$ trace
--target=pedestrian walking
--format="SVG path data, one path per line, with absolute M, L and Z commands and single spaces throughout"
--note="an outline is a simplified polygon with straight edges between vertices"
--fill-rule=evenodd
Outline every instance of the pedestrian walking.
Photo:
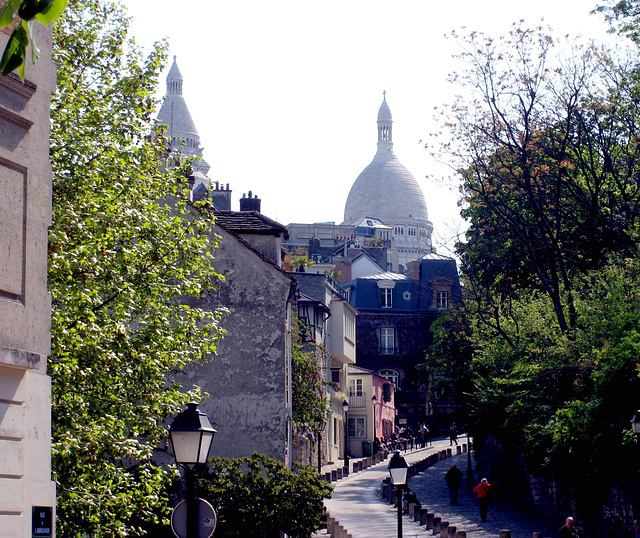
M 454 444 L 458 445 L 457 438 L 457 432 L 458 434 L 457 426 L 455 422 L 453 422 L 450 427 L 449 429 L 450 437 L 450 446 Z
M 635 520 L 634 523 L 634 537 L 636 538 L 640 538 L 640 520 Z
M 458 493 L 463 477 L 463 473 L 459 470 L 455 464 L 450 467 L 450 468 L 445 475 L 445 480 L 447 484 L 449 490 L 450 496 L 450 505 L 457 505 Z
M 430 433 L 428 428 L 426 424 L 423 423 L 420 429 L 420 433 L 422 437 L 422 441 L 423 447 L 427 448 L 429 441 L 429 437 Z
M 558 538 L 572 538 L 579 537 L 578 531 L 574 524 L 574 518 L 570 516 L 566 518 L 565 525 L 560 529 L 558 534 Z
M 481 521 L 485 522 L 487 518 L 487 510 L 492 498 L 492 487 L 486 478 L 482 478 L 481 482 L 476 486 L 473 491 L 477 496 L 480 508 Z

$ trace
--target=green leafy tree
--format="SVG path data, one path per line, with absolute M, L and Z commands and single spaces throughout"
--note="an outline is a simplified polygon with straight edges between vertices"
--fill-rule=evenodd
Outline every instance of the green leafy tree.
M 29 45 L 31 45 L 33 64 L 39 55 L 39 50 L 33 34 L 34 25 L 38 23 L 45 25 L 50 24 L 58 19 L 66 7 L 67 0 L 7 0 L 5 4 L 0 10 L 0 28 L 14 27 L 0 61 L 0 70 L 4 76 L 16 71 L 24 82 L 25 60 Z
M 516 25 L 511 32 L 497 40 L 473 32 L 460 40 L 468 67 L 453 79 L 475 95 L 471 102 L 460 97 L 446 121 L 453 137 L 443 149 L 456 164 L 462 179 L 463 215 L 471 222 L 466 241 L 459 249 L 471 291 L 478 291 L 488 311 L 507 304 L 513 285 L 539 288 L 550 297 L 561 330 L 575 330 L 576 320 L 572 282 L 576 274 L 603 266 L 610 252 L 634 254 L 640 202 L 640 193 L 636 180 L 640 156 L 636 142 L 638 119 L 635 109 L 635 83 L 629 78 L 633 71 L 615 62 L 613 57 L 594 46 L 577 47 L 557 40 L 540 28 L 530 29 Z
M 464 243 L 459 245 L 464 281 L 464 301 L 470 332 L 462 333 L 459 327 L 442 325 L 436 330 L 437 342 L 467 343 L 474 354 L 466 363 L 473 385 L 470 408 L 477 431 L 496 435 L 504 445 L 527 454 L 530 463 L 566 476 L 625 474 L 616 455 L 630 449 L 628 421 L 638 389 L 638 363 L 635 345 L 638 237 L 640 190 L 637 183 L 640 160 L 637 141 L 640 118 L 637 107 L 638 84 L 637 51 L 621 59 L 595 46 L 564 48 L 564 57 L 558 53 L 558 41 L 541 29 L 527 29 L 518 25 L 507 35 L 495 40 L 473 32 L 460 40 L 468 68 L 454 78 L 474 95 L 470 100 L 459 99 L 446 122 L 454 137 L 443 148 L 459 171 L 462 182 L 463 214 L 471 224 Z M 433 349 L 427 364 L 441 374 L 442 383 L 455 378 L 456 356 L 447 348 Z
M 198 495 L 212 503 L 216 511 L 218 519 L 215 535 L 221 538 L 278 538 L 281 531 L 298 538 L 310 537 L 321 526 L 323 513 L 323 499 L 331 497 L 332 486 L 322 479 L 319 474 L 304 465 L 294 473 L 279 462 L 260 454 L 253 454 L 253 456 L 231 460 L 216 458 L 210 460 L 207 471 L 198 481 Z
M 183 305 L 181 297 L 197 297 L 213 288 L 218 277 L 212 267 L 211 219 L 198 218 L 198 210 L 187 202 L 184 167 L 165 170 L 166 144 L 161 136 L 150 137 L 156 104 L 153 97 L 166 55 L 165 45 L 156 45 L 146 58 L 127 38 L 128 19 L 121 5 L 100 1 L 71 1 L 64 17 L 55 28 L 54 58 L 58 66 L 57 90 L 52 99 L 51 161 L 53 169 L 53 222 L 50 233 L 49 286 L 52 297 L 52 347 L 49 370 L 52 377 L 53 475 L 57 485 L 59 537 L 104 537 L 129 536 L 141 533 L 131 521 L 157 520 L 169 506 L 164 492 L 173 475 L 153 462 L 153 451 L 166 437 L 165 417 L 178 411 L 187 400 L 202 398 L 198 390 L 182 393 L 179 386 L 167 380 L 168 374 L 213 352 L 219 333 L 216 315 Z

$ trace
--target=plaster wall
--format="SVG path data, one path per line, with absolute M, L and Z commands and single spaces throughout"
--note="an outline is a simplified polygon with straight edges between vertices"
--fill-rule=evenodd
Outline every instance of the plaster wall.
M 198 385 L 211 396 L 199 406 L 208 416 L 217 433 L 212 446 L 211 455 L 232 458 L 249 456 L 254 452 L 262 453 L 288 464 L 291 435 L 291 404 L 290 307 L 289 297 L 292 280 L 284 273 L 265 261 L 230 233 L 218 227 L 215 232 L 221 236 L 221 247 L 215 252 L 214 267 L 227 278 L 209 297 L 201 300 L 198 305 L 212 310 L 222 306 L 229 310 L 220 323 L 226 333 L 218 345 L 217 354 L 205 362 L 188 366 L 176 379 L 185 386 Z
M 376 264 L 366 257 L 362 257 L 355 261 L 354 261 L 351 267 L 351 279 L 356 279 L 356 278 L 369 276 L 383 273 L 384 271 Z
M 281 266 L 281 238 L 272 235 L 254 234 L 239 234 L 246 241 L 255 249 L 270 260 L 279 267 Z
M 47 234 L 51 219 L 51 169 L 49 161 L 49 118 L 50 96 L 55 87 L 55 67 L 51 59 L 51 30 L 37 24 L 33 31 L 42 52 L 35 67 L 31 62 L 29 52 L 25 70 L 26 84 L 13 77 L 0 77 L 0 206 L 0 535 L 15 538 L 30 538 L 32 534 L 32 507 L 48 507 L 55 521 L 55 487 L 51 479 L 51 456 L 50 379 L 46 374 L 47 356 L 50 352 L 50 332 L 51 300 L 47 288 Z M 8 33 L 0 33 L 0 46 L 3 51 L 8 39 Z

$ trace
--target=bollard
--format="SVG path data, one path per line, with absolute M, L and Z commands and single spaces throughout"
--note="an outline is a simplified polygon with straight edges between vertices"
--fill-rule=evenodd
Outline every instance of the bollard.
M 541 532 L 534 532 L 533 534 L 533 538 L 543 538 L 543 533 Z
M 331 473 L 331 481 L 333 482 L 337 480 L 337 470 L 332 470 Z
M 457 531 L 457 527 L 455 526 L 450 525 L 447 529 L 447 538 L 454 538 L 455 536 Z
M 433 521 L 433 525 L 432 530 L 433 528 L 433 534 L 436 535 L 440 533 L 441 527 L 441 518 L 436 516 L 434 516 Z
M 442 522 L 441 521 L 440 528 L 440 535 L 439 533 L 440 538 L 448 538 L 448 529 L 449 523 L 446 521 Z
M 458 530 L 455 535 L 455 538 L 467 538 L 466 531 L 462 530 Z
M 415 507 L 417 506 L 417 503 L 411 502 L 408 503 L 407 511 L 407 515 L 412 519 L 413 519 Z
M 462 453 L 462 447 L 458 445 L 456 448 L 456 454 L 459 455 Z
M 427 523 L 427 518 L 428 510 L 425 508 L 421 508 L 419 511 L 419 524 L 422 525 L 426 525 Z
M 511 538 L 511 531 L 509 530 L 501 530 L 499 534 L 499 538 Z
M 341 480 L 343 477 L 343 470 L 340 468 L 338 468 L 337 471 L 337 480 Z
M 433 513 L 427 513 L 425 520 L 426 530 L 430 530 L 433 529 L 434 523 L 434 519 L 435 517 Z
M 420 513 L 422 509 L 422 508 L 421 504 L 418 503 L 414 509 L 413 516 L 413 520 L 417 522 L 421 521 L 420 520 Z
M 452 456 L 452 448 L 448 448 L 447 450 L 446 448 L 446 453 L 448 458 Z

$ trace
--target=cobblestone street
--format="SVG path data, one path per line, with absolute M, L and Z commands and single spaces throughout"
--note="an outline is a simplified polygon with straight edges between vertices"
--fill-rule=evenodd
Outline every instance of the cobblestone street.
M 414 491 L 424 507 L 459 530 L 465 530 L 470 538 L 493 538 L 499 536 L 500 530 L 511 530 L 511 538 L 532 538 L 534 532 L 541 532 L 544 538 L 554 538 L 563 521 L 553 522 L 530 516 L 520 509 L 501 500 L 490 504 L 487 522 L 481 522 L 478 504 L 473 493 L 466 490 L 467 453 L 463 453 L 438 462 L 409 480 L 409 487 Z M 380 498 L 380 482 L 388 475 L 388 460 L 334 483 L 335 490 L 332 499 L 324 501 L 330 516 L 337 520 L 352 538 L 394 538 L 397 534 L 397 510 Z M 466 475 L 459 493 L 458 505 L 451 506 L 444 475 L 454 462 Z M 402 454 L 409 464 L 425 458 L 430 454 L 449 448 L 449 440 L 437 440 L 431 447 Z M 426 530 L 405 516 L 403 520 L 403 537 L 408 538 L 433 536 L 433 532 Z M 483 477 L 474 475 L 474 485 Z

